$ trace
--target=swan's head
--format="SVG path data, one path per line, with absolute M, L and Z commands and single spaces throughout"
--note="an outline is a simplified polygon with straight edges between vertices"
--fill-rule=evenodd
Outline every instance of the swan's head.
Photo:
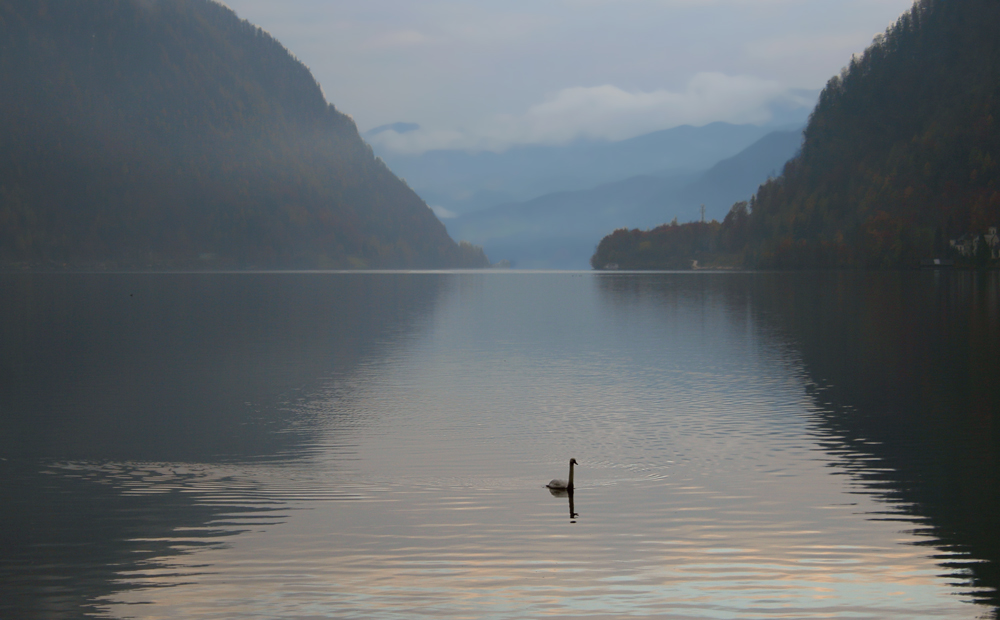
M 571 458 L 570 463 L 570 465 L 574 465 L 578 464 L 575 458 Z

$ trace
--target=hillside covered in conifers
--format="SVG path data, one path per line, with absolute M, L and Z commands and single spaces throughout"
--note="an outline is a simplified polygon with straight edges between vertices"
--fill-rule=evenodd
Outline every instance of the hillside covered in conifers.
M 269 35 L 211 0 L 72 0 L 0 0 L 0 265 L 28 267 L 79 266 L 125 268 L 272 268 L 473 267 L 488 264 L 480 249 L 454 242 L 424 202 L 377 158 L 359 136 L 354 121 L 327 103 L 311 72 Z
M 782 174 L 761 186 L 748 205 L 735 205 L 733 215 L 719 225 L 681 233 L 664 227 L 651 231 L 619 231 L 603 239 L 591 263 L 597 268 L 616 263 L 621 268 L 663 267 L 653 254 L 760 268 L 811 268 L 834 267 L 905 268 L 919 265 L 922 259 L 949 258 L 989 264 L 984 236 L 1000 222 L 1000 0 L 921 0 L 827 84 L 805 130 L 802 151 L 785 166 Z M 978 239 L 979 257 L 961 257 L 951 245 L 951 240 Z M 686 250 L 671 240 L 683 238 L 693 250 Z

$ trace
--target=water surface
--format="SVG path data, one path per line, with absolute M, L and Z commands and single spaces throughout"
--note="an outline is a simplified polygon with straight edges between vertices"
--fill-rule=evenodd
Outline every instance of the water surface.
M 996 506 L 996 409 L 997 281 L 968 274 L 805 274 L 383 273 L 379 274 L 3 275 L 3 343 L 0 439 L 3 504 L 0 617 L 225 618 L 561 618 L 979 618 L 994 614 L 997 559 L 991 512 Z M 574 496 L 554 496 L 542 485 L 565 474 L 570 456 L 579 460 Z

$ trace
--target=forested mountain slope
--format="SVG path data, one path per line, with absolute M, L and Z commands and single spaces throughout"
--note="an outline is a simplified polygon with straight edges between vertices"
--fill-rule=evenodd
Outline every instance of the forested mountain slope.
M 223 6 L 207 0 L 146 1 L 142 0 L 0 0 L 0 255 L 2 264 L 27 266 L 194 267 L 432 267 L 477 266 L 486 262 L 480 251 L 455 244 L 427 206 L 380 162 L 361 139 L 352 120 L 327 103 L 310 72 L 273 38 Z
M 801 155 L 787 165 L 782 176 L 763 185 L 756 195 L 749 222 L 749 247 L 754 262 L 761 266 L 822 266 L 827 265 L 906 266 L 947 252 L 948 241 L 966 234 L 981 235 L 1000 223 L 1000 4 L 996 0 L 921 0 L 827 85 L 807 126 Z
M 860 267 L 873 268 L 908 268 L 930 258 L 954 258 L 960 263 L 985 265 L 997 260 L 987 245 L 997 237 L 988 234 L 1000 221 L 1000 0 L 921 0 L 826 85 L 806 127 L 801 153 L 784 167 L 783 174 L 762 185 L 748 205 L 739 203 L 721 225 L 707 227 L 691 224 L 691 231 L 665 227 L 652 231 L 619 231 L 605 238 L 591 262 L 594 266 L 661 268 L 664 256 L 679 264 L 691 259 L 766 268 Z M 968 240 L 963 256 L 950 242 Z

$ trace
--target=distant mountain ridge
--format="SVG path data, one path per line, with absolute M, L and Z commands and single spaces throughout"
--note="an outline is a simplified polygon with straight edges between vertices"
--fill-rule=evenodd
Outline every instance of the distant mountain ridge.
M 444 220 L 452 234 L 481 246 L 494 261 L 506 259 L 521 267 L 586 269 L 598 240 L 611 229 L 652 227 L 675 218 L 686 221 L 700 217 L 700 205 L 706 205 L 706 219 L 722 218 L 734 202 L 747 199 L 797 153 L 802 141 L 802 130 L 771 132 L 730 158 L 724 159 L 705 171 L 667 176 L 641 175 L 579 191 L 554 193 L 523 202 L 506 204 Z
M 803 141 L 803 127 L 792 130 L 771 132 L 735 156 L 721 161 L 716 164 L 678 194 L 677 201 L 683 204 L 706 204 L 706 218 L 721 220 L 734 202 L 746 199 L 754 193 L 759 185 L 771 178 L 779 176 L 785 164 L 799 152 Z
M 309 71 L 275 40 L 222 5 L 206 0 L 77 0 L 66 2 L 0 0 L 0 264 L 28 266 L 84 266 L 126 268 L 309 268 L 482 266 L 487 259 L 473 248 L 456 244 L 422 200 L 379 161 L 360 137 L 352 120 L 327 103 Z
M 616 142 L 584 140 L 556 146 L 536 145 L 515 147 L 501 153 L 448 150 L 429 151 L 418 155 L 402 155 L 380 148 L 374 139 L 376 153 L 430 205 L 460 215 L 507 203 L 520 202 L 557 192 L 586 190 L 605 183 L 613 183 L 633 176 L 694 173 L 704 170 L 721 160 L 733 156 L 776 128 L 753 125 L 736 125 L 720 122 L 698 127 L 687 125 L 655 132 Z M 392 126 L 384 126 L 365 133 L 371 138 Z

